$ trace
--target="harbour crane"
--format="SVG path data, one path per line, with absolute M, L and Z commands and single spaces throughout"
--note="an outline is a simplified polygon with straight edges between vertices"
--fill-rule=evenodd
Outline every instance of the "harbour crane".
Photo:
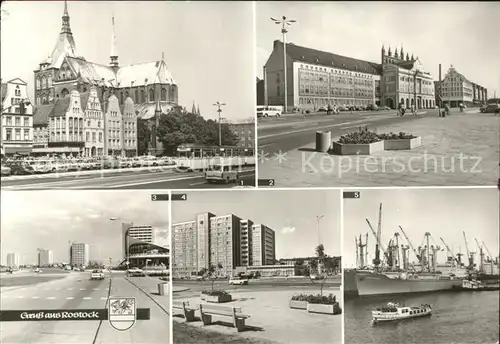
M 494 261 L 493 258 L 493 256 L 485 244 L 483 240 L 482 242 L 483 246 L 486 250 L 486 251 L 488 254 L 491 260 Z
M 410 246 L 408 245 L 401 245 L 401 250 L 403 258 L 403 269 L 404 271 L 408 270 L 408 265 L 409 267 L 408 260 L 408 256 L 407 251 L 409 250 Z
M 357 237 L 355 236 L 356 253 L 356 267 L 360 268 L 361 266 L 359 262 L 358 248 L 359 246 Z
M 365 263 L 367 267 L 368 265 L 368 233 L 366 233 L 365 242 L 366 246 L 365 253 Z
M 495 263 L 495 259 L 494 261 L 493 256 L 485 244 L 483 240 L 482 242 L 483 246 L 488 254 L 490 258 L 490 273 L 493 274 L 493 268 Z
M 484 273 L 484 263 L 483 265 L 484 259 L 484 255 L 483 248 L 478 241 L 477 238 L 474 238 L 476 242 L 477 246 L 479 250 L 480 260 L 479 272 Z
M 408 243 L 414 253 L 416 257 L 420 263 L 423 270 L 423 268 L 421 260 L 421 256 L 417 251 L 413 245 L 411 241 L 404 231 L 402 227 L 400 225 L 399 227 L 400 229 Z
M 397 257 L 396 265 L 399 271 L 401 263 L 400 262 L 400 251 L 399 238 L 400 234 L 397 232 L 394 234 L 395 238 L 395 249 L 397 250 L 396 254 L 397 252 L 396 259 Z
M 383 245 L 377 236 L 377 233 L 376 233 L 368 219 L 366 219 L 366 223 L 367 222 L 372 233 L 374 235 L 376 239 L 376 247 L 375 258 L 373 259 L 373 263 L 376 269 L 378 269 L 382 262 L 380 258 L 380 252 L 381 250 L 385 257 L 387 254 L 385 249 Z
M 440 239 L 446 248 L 448 252 L 450 255 L 450 256 L 456 263 L 460 265 L 460 262 L 458 258 L 456 258 L 453 252 L 450 248 L 446 243 L 442 237 L 440 237 Z
M 469 250 L 466 236 L 465 231 L 463 231 L 463 235 L 465 243 L 468 260 L 469 264 L 468 269 L 471 270 L 473 269 L 474 265 L 473 254 L 474 256 L 475 252 L 470 252 Z

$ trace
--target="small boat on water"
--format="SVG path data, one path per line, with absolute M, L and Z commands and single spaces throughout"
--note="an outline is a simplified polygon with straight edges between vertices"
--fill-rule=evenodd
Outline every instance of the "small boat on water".
M 424 304 L 417 306 L 401 306 L 397 303 L 389 302 L 386 306 L 378 307 L 376 310 L 372 311 L 373 323 L 399 320 L 417 317 L 430 315 L 432 313 L 432 309 L 431 305 Z

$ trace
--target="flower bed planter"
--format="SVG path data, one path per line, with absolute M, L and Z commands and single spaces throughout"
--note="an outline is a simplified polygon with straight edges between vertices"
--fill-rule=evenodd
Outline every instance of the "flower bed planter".
M 299 309 L 306 310 L 307 308 L 308 303 L 307 301 L 289 300 L 289 307 L 293 309 Z
M 314 313 L 329 314 L 331 315 L 336 314 L 340 314 L 341 312 L 340 306 L 339 306 L 338 302 L 334 304 L 316 304 L 308 303 L 307 306 L 307 311 L 310 313 Z
M 213 296 L 207 295 L 205 294 L 203 300 L 207 302 L 216 303 L 221 303 L 228 302 L 232 301 L 232 298 L 230 294 L 220 295 Z
M 370 155 L 376 152 L 384 151 L 384 141 L 380 141 L 368 144 L 344 144 L 333 141 L 330 152 L 337 155 Z
M 422 145 L 421 141 L 421 137 L 414 137 L 416 138 L 406 139 L 396 139 L 384 140 L 384 149 L 387 150 L 409 150 L 413 149 Z

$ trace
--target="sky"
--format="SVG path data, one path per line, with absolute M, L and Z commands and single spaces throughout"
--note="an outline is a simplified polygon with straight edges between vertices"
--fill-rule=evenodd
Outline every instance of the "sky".
M 205 118 L 215 118 L 217 114 L 214 102 L 226 103 L 221 117 L 234 122 L 254 116 L 255 94 L 253 4 L 249 2 L 228 2 L 104 1 L 68 1 L 71 28 L 76 44 L 77 54 L 93 62 L 108 65 L 111 47 L 111 19 L 114 14 L 117 45 L 120 65 L 160 60 L 163 52 L 168 67 L 179 88 L 179 103 L 190 111 L 194 101 L 199 105 L 201 113 Z M 1 56 L 1 74 L 4 81 L 19 77 L 28 83 L 29 95 L 33 98 L 33 72 L 54 48 L 60 31 L 64 6 L 63 1 L 2 1 Z
M 368 257 L 369 263 L 374 258 L 375 246 L 375 239 L 371 232 L 365 219 L 369 220 L 376 232 L 377 228 L 379 205 L 382 201 L 382 242 L 385 248 L 395 232 L 400 232 L 400 239 L 406 244 L 406 240 L 398 229 L 399 225 L 403 228 L 414 246 L 420 246 L 424 237 L 425 232 L 429 232 L 439 246 L 443 247 L 440 236 L 455 254 L 459 252 L 466 253 L 463 230 L 466 234 L 469 250 L 479 252 L 474 238 L 485 243 L 492 255 L 499 255 L 499 191 L 495 187 L 486 189 L 410 189 L 362 190 L 359 199 L 344 199 L 344 211 L 343 260 L 346 267 L 352 267 L 356 264 L 355 243 L 355 237 L 362 233 L 362 239 L 365 243 L 365 235 L 368 231 Z M 447 255 L 446 250 L 438 253 L 438 262 L 445 262 Z M 414 253 L 410 253 L 410 261 L 416 261 Z M 476 264 L 480 261 L 476 253 Z M 431 240 L 430 245 L 437 245 Z
M 111 257 L 115 263 L 122 257 L 122 239 L 121 222 L 137 225 L 152 225 L 162 246 L 169 246 L 169 215 L 168 202 L 151 202 L 151 191 L 63 191 L 1 191 L 1 253 L 2 263 L 6 264 L 7 253 L 19 253 L 21 264 L 37 263 L 37 248 L 53 250 L 54 262 L 68 261 L 69 241 L 87 243 L 90 247 L 91 260 L 107 261 Z
M 390 45 L 393 52 L 403 46 L 405 52 L 418 56 L 424 68 L 433 75 L 434 80 L 438 80 L 438 65 L 442 63 L 442 73 L 443 77 L 451 64 L 468 79 L 487 88 L 489 99 L 494 96 L 494 89 L 500 98 L 500 45 L 495 43 L 498 39 L 498 26 L 497 22 L 500 17 L 500 2 L 335 2 L 257 2 L 256 7 L 257 56 L 256 60 L 258 77 L 262 77 L 263 68 L 272 50 L 274 39 L 282 40 L 281 27 L 271 21 L 270 17 L 279 18 L 283 16 L 298 21 L 289 27 L 287 41 L 303 46 L 377 63 L 381 63 L 381 46 L 385 45 L 386 51 Z
M 243 219 L 250 219 L 256 224 L 264 224 L 275 231 L 276 249 L 276 259 L 315 256 L 314 250 L 318 243 L 317 216 L 325 215 L 320 221 L 320 241 L 324 245 L 326 254 L 333 256 L 340 256 L 341 252 L 340 219 L 340 195 L 338 190 L 244 190 L 218 191 L 214 190 L 209 192 L 187 192 L 187 201 L 172 202 L 172 223 L 195 220 L 197 213 L 210 212 L 218 216 L 233 214 Z

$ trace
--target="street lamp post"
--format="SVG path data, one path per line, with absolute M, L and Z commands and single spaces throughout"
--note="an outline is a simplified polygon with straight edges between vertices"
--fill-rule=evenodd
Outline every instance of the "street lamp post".
M 323 215 L 318 215 L 316 216 L 317 220 L 317 224 L 318 238 L 318 245 L 322 244 L 321 243 L 320 230 L 320 220 L 325 216 Z
M 222 146 L 221 127 L 221 118 L 222 106 L 224 106 L 227 104 L 223 103 L 217 102 L 214 104 L 213 105 L 217 107 L 218 117 L 218 130 L 219 146 Z
M 287 77 L 286 54 L 286 33 L 288 32 L 287 27 L 296 22 L 296 20 L 289 20 L 284 16 L 283 15 L 281 20 L 276 19 L 271 17 L 271 20 L 276 24 L 281 24 L 282 28 L 281 32 L 283 36 L 283 57 L 284 79 L 284 111 L 286 114 L 287 110 L 288 101 L 287 96 Z

